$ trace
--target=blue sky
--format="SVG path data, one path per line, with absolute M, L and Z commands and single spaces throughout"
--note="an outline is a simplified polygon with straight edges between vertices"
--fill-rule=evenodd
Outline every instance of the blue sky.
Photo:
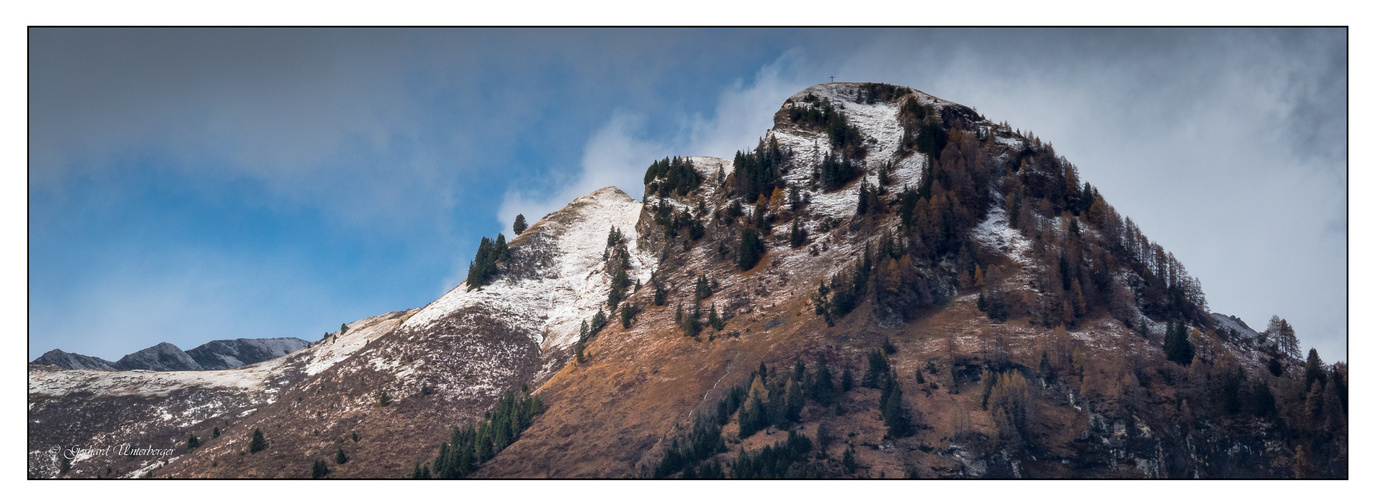
M 54 348 L 111 358 L 166 340 L 186 349 L 219 338 L 293 336 L 313 340 L 345 321 L 426 304 L 460 281 L 480 236 L 507 230 L 516 212 L 534 220 L 581 194 L 613 184 L 638 197 L 643 169 L 664 155 L 729 155 L 762 136 L 785 97 L 834 75 L 838 81 L 880 81 L 906 85 L 974 107 L 987 116 L 1050 140 L 1110 202 L 1176 255 L 1201 280 L 1213 311 L 1236 314 L 1258 329 L 1274 313 L 1291 320 L 1303 341 L 1331 360 L 1346 358 L 1346 31 L 1201 30 L 637 29 L 325 29 L 244 30 L 30 29 L 29 34 L 29 359 Z

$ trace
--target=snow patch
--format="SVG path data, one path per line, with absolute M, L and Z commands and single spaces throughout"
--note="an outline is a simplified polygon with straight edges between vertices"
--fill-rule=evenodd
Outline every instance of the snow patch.
M 529 246 L 531 250 L 549 252 L 553 262 L 537 270 L 536 276 L 524 279 L 500 275 L 492 284 L 471 291 L 462 283 L 405 321 L 405 327 L 412 331 L 425 328 L 467 307 L 481 305 L 503 312 L 498 320 L 517 330 L 524 330 L 533 324 L 532 340 L 539 343 L 542 350 L 573 345 L 576 341 L 580 325 L 605 304 L 610 288 L 610 277 L 606 275 L 602 258 L 610 228 L 614 226 L 625 235 L 630 256 L 631 279 L 647 282 L 657 261 L 640 251 L 635 227 L 643 205 L 618 189 L 609 187 L 578 198 L 561 210 L 545 217 L 512 241 L 513 259 L 521 259 L 521 246 Z M 714 173 L 716 163 L 709 166 Z

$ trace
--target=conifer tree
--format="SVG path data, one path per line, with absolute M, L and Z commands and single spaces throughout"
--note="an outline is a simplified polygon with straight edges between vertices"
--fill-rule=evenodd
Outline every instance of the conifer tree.
M 338 447 L 336 454 L 334 459 L 336 464 L 344 464 L 348 462 L 349 458 L 342 449 L 342 447 Z
M 880 404 L 881 414 L 888 429 L 888 438 L 900 438 L 911 434 L 912 418 L 904 400 L 898 379 L 895 373 L 890 373 L 885 382 Z
M 857 464 L 855 458 L 854 447 L 852 442 L 845 450 L 842 457 L 841 464 L 846 473 L 853 474 L 857 468 Z
M 1305 372 L 1304 387 L 1310 387 L 1316 381 L 1322 384 L 1326 384 L 1326 374 L 1323 367 L 1323 363 L 1315 348 L 1310 348 L 1305 365 Z
M 188 439 L 187 446 L 187 451 L 193 450 L 199 447 L 200 445 L 198 438 L 192 433 Z
M 1168 360 L 1172 361 L 1178 364 L 1185 365 L 1190 364 L 1194 356 L 1194 350 L 1189 340 L 1186 326 L 1182 323 L 1172 323 L 1167 327 L 1167 331 L 1164 349 Z
M 217 426 L 213 428 L 212 435 L 212 439 L 214 438 L 218 438 L 220 435 L 220 431 Z
M 710 326 L 717 331 L 721 331 L 724 327 L 721 317 L 718 314 L 716 307 L 713 302 L 710 311 L 708 321 Z
M 317 479 L 326 477 L 331 472 L 324 460 L 320 459 L 316 459 L 313 464 L 312 469 L 312 478 Z
M 823 407 L 829 407 L 833 401 L 834 387 L 831 372 L 828 367 L 824 357 L 819 362 L 816 376 L 808 393 L 810 397 Z
M 525 217 L 521 214 L 518 214 L 515 219 L 513 226 L 513 231 L 515 235 L 520 235 L 524 230 L 528 228 Z
M 736 263 L 740 270 L 745 271 L 753 268 L 762 258 L 765 251 L 765 244 L 758 231 L 751 228 L 747 228 L 742 231 L 738 250 Z
M 250 453 L 256 453 L 266 448 L 265 437 L 260 429 L 254 429 L 249 446 Z

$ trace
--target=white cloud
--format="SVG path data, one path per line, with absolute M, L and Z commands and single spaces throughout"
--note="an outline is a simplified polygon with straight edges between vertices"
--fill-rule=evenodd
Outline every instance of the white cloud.
M 657 140 L 646 137 L 645 116 L 622 110 L 617 110 L 587 142 L 577 174 L 555 182 L 558 188 L 546 194 L 510 189 L 506 194 L 497 215 L 506 233 L 517 214 L 524 214 L 531 223 L 563 207 L 577 197 L 607 186 L 615 186 L 638 199 L 643 195 L 643 174 L 652 161 L 668 156 L 712 156 L 730 158 L 736 151 L 750 148 L 773 125 L 773 116 L 785 99 L 814 82 L 804 82 L 798 77 L 805 62 L 800 51 L 788 51 L 772 63 L 761 68 L 749 85 L 739 79 L 719 94 L 713 115 L 705 117 L 699 114 L 685 115 L 678 124 L 679 135 Z M 462 280 L 461 276 L 445 281 L 450 287 Z

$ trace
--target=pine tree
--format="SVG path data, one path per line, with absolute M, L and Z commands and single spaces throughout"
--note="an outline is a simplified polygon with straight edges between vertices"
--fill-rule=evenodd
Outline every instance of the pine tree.
M 220 431 L 217 426 L 213 428 L 212 435 L 212 439 L 214 438 L 218 438 L 220 435 Z
M 523 214 L 518 214 L 515 219 L 513 226 L 513 230 L 514 234 L 519 235 L 528 227 L 526 220 Z
M 856 210 L 856 215 L 864 215 L 868 212 L 869 206 L 869 198 L 867 180 L 862 180 L 858 195 L 858 200 Z
M 326 477 L 331 472 L 323 459 L 316 459 L 313 464 L 312 469 L 312 478 L 317 479 Z
M 265 437 L 260 429 L 254 429 L 249 446 L 250 453 L 256 453 L 266 448 Z
M 888 429 L 888 438 L 899 438 L 910 435 L 912 423 L 911 415 L 904 401 L 898 378 L 895 373 L 890 373 L 886 380 L 880 404 L 881 414 Z
M 741 232 L 741 237 L 737 253 L 737 259 L 736 263 L 740 270 L 745 271 L 753 268 L 762 258 L 765 252 L 765 244 L 758 231 L 748 227 Z
M 842 392 L 846 392 L 850 391 L 853 387 L 853 377 L 851 372 L 848 367 L 843 370 L 841 381 L 841 388 Z
M 696 300 L 702 300 L 708 297 L 712 294 L 711 286 L 704 272 L 698 279 L 696 283 L 694 293 Z
M 721 331 L 724 327 L 721 317 L 718 314 L 716 307 L 713 302 L 710 310 L 709 315 L 708 321 L 710 326 L 717 331 Z
M 338 447 L 337 452 L 334 459 L 336 464 L 344 464 L 348 462 L 349 458 L 342 449 L 342 447 Z
M 187 451 L 193 450 L 199 447 L 200 443 L 197 437 L 192 433 L 188 439 L 187 446 Z
M 810 397 L 823 407 L 827 407 L 831 405 L 833 401 L 834 387 L 831 372 L 824 358 L 822 358 L 817 369 L 817 373 L 810 389 L 808 393 Z
M 1167 328 L 1164 348 L 1167 359 L 1181 365 L 1189 365 L 1194 357 L 1194 350 L 1189 340 L 1186 326 L 1182 323 L 1171 323 Z
M 1323 363 L 1315 348 L 1310 348 L 1305 365 L 1305 372 L 1304 387 L 1310 387 L 1315 380 L 1322 384 L 1326 384 L 1326 374 L 1323 367 Z

